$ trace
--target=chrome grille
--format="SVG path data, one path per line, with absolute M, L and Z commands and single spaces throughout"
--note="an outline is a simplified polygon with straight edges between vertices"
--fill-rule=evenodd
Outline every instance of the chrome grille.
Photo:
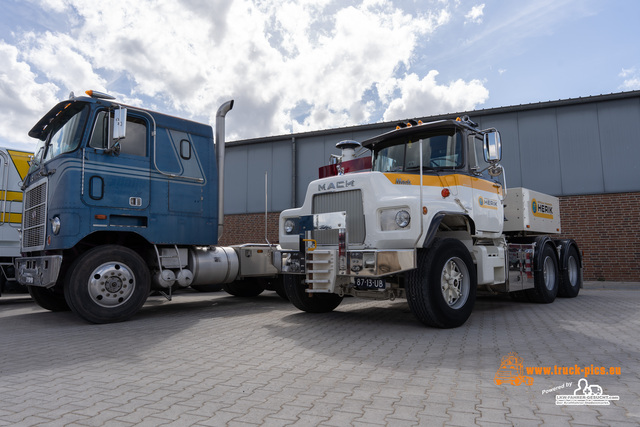
M 362 199 L 362 194 L 360 190 L 353 190 L 349 191 L 316 194 L 313 199 L 312 214 L 347 211 L 347 225 L 348 239 L 349 243 L 355 243 L 360 244 L 365 242 L 365 223 Z M 312 234 L 319 244 L 338 244 L 337 230 L 332 230 L 324 231 L 322 230 L 317 230 Z
M 24 200 L 24 208 L 22 230 L 22 250 L 26 252 L 36 250 L 40 250 L 44 249 L 46 230 L 47 202 L 47 180 L 43 180 L 25 191 Z

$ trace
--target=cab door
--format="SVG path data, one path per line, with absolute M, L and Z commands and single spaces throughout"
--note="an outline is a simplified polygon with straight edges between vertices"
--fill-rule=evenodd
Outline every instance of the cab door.
M 113 208 L 121 210 L 125 216 L 127 211 L 140 211 L 148 208 L 150 201 L 150 160 L 149 156 L 150 126 L 148 121 L 144 117 L 131 114 L 127 115 L 126 130 L 126 137 L 120 140 L 115 148 L 109 149 L 110 127 L 114 116 L 106 110 L 101 110 L 96 116 L 88 146 L 84 149 L 83 170 L 83 185 L 82 194 L 83 200 L 87 205 Z
M 504 208 L 502 203 L 503 195 L 502 185 L 490 176 L 487 169 L 489 164 L 484 161 L 483 152 L 483 139 L 476 135 L 469 136 L 469 148 L 470 166 L 473 172 L 471 180 L 473 198 L 472 203 L 474 215 L 474 219 L 477 231 L 496 233 L 501 233 L 503 228 L 504 220 Z

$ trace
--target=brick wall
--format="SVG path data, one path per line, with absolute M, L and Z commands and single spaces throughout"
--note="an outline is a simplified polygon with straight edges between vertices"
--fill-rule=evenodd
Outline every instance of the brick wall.
M 563 237 L 573 238 L 584 253 L 584 280 L 599 280 L 640 282 L 640 193 L 617 193 L 580 196 L 566 196 L 560 198 Z
M 584 254 L 584 280 L 626 281 L 640 282 L 640 193 L 618 193 L 581 196 L 568 196 L 559 198 L 563 233 L 561 237 L 574 239 Z M 225 218 L 225 232 L 219 244 L 226 245 L 244 243 L 264 243 L 264 214 L 252 214 L 228 215 Z M 268 239 L 272 243 L 278 243 L 278 223 L 279 213 L 268 213 L 269 225 Z
M 225 215 L 224 222 L 224 229 L 222 237 L 218 243 L 222 246 L 247 243 L 265 243 L 265 213 L 258 214 L 247 214 Z M 277 243 L 279 239 L 278 234 L 278 228 L 279 212 L 277 213 L 268 213 L 268 239 L 270 243 Z

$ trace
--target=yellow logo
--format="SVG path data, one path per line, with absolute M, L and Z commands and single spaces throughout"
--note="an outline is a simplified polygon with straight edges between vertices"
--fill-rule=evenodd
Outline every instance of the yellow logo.
M 537 201 L 536 199 L 533 199 L 531 203 L 531 208 L 532 212 L 535 217 L 550 219 L 554 219 L 553 210 L 553 205 Z
M 498 201 L 493 199 L 485 198 L 481 196 L 479 197 L 478 198 L 478 203 L 480 207 L 488 209 L 492 209 L 497 210 L 498 208 Z

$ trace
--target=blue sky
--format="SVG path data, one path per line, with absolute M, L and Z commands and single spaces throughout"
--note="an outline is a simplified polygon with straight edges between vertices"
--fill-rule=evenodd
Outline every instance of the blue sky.
M 227 124 L 228 140 L 240 139 L 409 118 L 428 115 L 580 97 L 640 89 L 640 2 L 635 0 L 523 0 L 519 1 L 413 0 L 151 0 L 99 2 L 88 0 L 0 0 L 0 107 L 4 115 L 0 123 L 0 145 L 32 151 L 35 144 L 26 134 L 36 121 L 58 101 L 66 98 L 71 90 L 79 95 L 88 89 L 106 91 L 126 103 L 213 124 L 217 106 L 231 97 L 237 102 Z

